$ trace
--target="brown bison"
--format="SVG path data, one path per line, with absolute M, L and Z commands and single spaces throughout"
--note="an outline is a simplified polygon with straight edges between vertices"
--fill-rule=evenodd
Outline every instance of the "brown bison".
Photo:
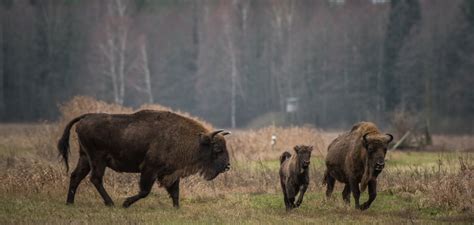
M 310 146 L 306 146 L 295 146 L 294 150 L 296 154 L 291 155 L 290 153 L 285 151 L 280 157 L 280 179 L 286 210 L 290 210 L 301 205 L 303 198 L 308 186 L 309 182 L 309 168 L 311 153 L 314 147 Z M 295 198 L 299 191 L 298 199 L 295 204 Z
M 68 123 L 61 138 L 58 143 L 58 149 L 64 160 L 67 169 L 69 169 L 68 162 L 70 129 L 77 122 L 76 129 L 80 148 L 78 163 L 70 178 L 70 184 L 67 199 L 68 205 L 73 203 L 77 187 L 87 174 L 91 172 L 90 180 L 99 192 L 106 205 L 110 206 L 114 204 L 103 185 L 103 177 L 106 166 L 118 172 L 140 173 L 139 193 L 126 199 L 122 207 L 128 207 L 138 200 L 148 195 L 155 181 L 164 186 L 172 199 L 174 207 L 179 208 L 179 186 L 180 178 L 199 172 L 206 180 L 211 180 L 230 168 L 228 153 L 224 136 L 230 133 L 220 130 L 211 132 L 196 121 L 171 112 L 161 111 L 144 110 L 131 114 L 105 114 L 101 113 L 85 114 L 74 119 Z
M 342 134 L 338 137 L 329 145 L 326 160 L 326 168 L 323 183 L 327 185 L 326 195 L 328 199 L 333 191 L 334 185 L 336 180 L 345 184 L 342 194 L 343 199 L 346 203 L 350 202 L 350 194 L 352 191 L 355 202 L 355 207 L 362 210 L 368 209 L 376 197 L 377 176 L 382 172 L 385 164 L 385 157 L 388 145 L 393 139 L 392 134 L 382 134 L 374 124 L 370 122 L 361 122 L 354 125 L 350 132 Z M 369 197 L 368 201 L 360 205 L 359 203 L 360 191 L 364 192 L 368 185 Z

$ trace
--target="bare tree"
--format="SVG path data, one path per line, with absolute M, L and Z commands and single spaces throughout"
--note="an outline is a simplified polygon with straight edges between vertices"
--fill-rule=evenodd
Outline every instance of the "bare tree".
M 4 30 L 3 25 L 4 27 L 3 20 L 3 11 L 1 16 L 0 14 L 1 23 L 0 21 L 0 88 L 1 86 L 0 93 L 0 119 L 3 118 L 5 112 L 4 89 L 4 58 L 3 60 L 4 54 L 4 47 L 3 49 L 4 41 Z M 0 5 L 0 12 L 4 10 L 3 9 Z
M 296 122 L 331 128 L 345 127 L 357 120 L 369 120 L 388 126 L 387 116 L 397 109 L 404 107 L 414 113 L 423 113 L 427 126 L 436 131 L 472 132 L 473 92 L 468 92 L 474 81 L 471 71 L 473 66 L 473 20 L 470 0 L 445 0 L 353 1 L 245 0 L 159 1 L 111 0 L 104 1 L 0 0 L 0 115 L 2 120 L 16 121 L 57 118 L 58 112 L 55 105 L 77 94 L 86 94 L 132 106 L 154 101 L 198 115 L 219 126 L 261 126 L 275 120 L 276 124 Z M 290 118 L 283 115 L 286 97 L 299 97 L 300 109 Z
M 241 68 L 240 61 L 243 38 L 247 31 L 247 23 L 249 7 L 249 1 L 242 1 L 234 0 L 228 5 L 229 12 L 225 14 L 223 19 L 224 21 L 225 42 L 226 44 L 225 49 L 230 59 L 231 89 L 231 111 L 230 115 L 231 121 L 231 127 L 234 128 L 236 127 L 236 117 L 238 89 L 241 91 L 240 96 L 242 96 L 241 79 L 239 68 Z
M 128 34 L 130 22 L 127 13 L 128 3 L 124 0 L 111 0 L 106 2 L 106 16 L 104 20 L 104 31 L 102 39 L 99 45 L 99 53 L 103 59 L 102 72 L 111 79 L 113 90 L 114 103 L 123 104 L 125 93 L 125 61 L 127 49 Z
M 232 1 L 230 13 L 227 13 L 224 18 L 225 22 L 224 26 L 225 30 L 226 39 L 228 55 L 229 55 L 231 67 L 231 116 L 230 114 L 231 120 L 231 127 L 234 128 L 236 127 L 236 85 L 238 73 L 237 64 L 237 56 L 235 44 L 235 40 L 233 38 L 234 35 L 230 32 L 233 26 L 232 21 L 232 14 L 231 14 L 234 10 L 235 6 L 238 2 L 236 0 Z
M 270 63 L 272 70 L 273 79 L 276 86 L 279 98 L 278 102 L 282 104 L 280 108 L 283 110 L 285 96 L 293 95 L 292 83 L 293 76 L 289 75 L 293 57 L 292 47 L 293 35 L 292 37 L 294 19 L 295 5 L 296 4 L 294 0 L 272 0 L 271 3 L 272 26 L 276 34 L 273 40 L 273 47 L 275 52 L 273 52 L 274 58 Z
M 134 84 L 134 88 L 139 91 L 146 94 L 147 96 L 147 102 L 149 103 L 153 103 L 154 101 L 151 84 L 151 77 L 150 73 L 148 56 L 147 43 L 147 39 L 143 36 L 141 36 L 138 41 L 138 47 L 137 45 L 138 52 L 137 56 L 134 62 L 132 70 L 133 71 L 141 75 L 142 75 L 142 79 L 143 81 L 141 85 L 137 84 Z M 136 79 L 139 80 L 141 79 Z
M 236 127 L 236 83 L 238 74 L 237 63 L 236 48 L 235 50 L 234 42 L 232 39 L 230 32 L 230 24 L 227 23 L 225 26 L 225 31 L 227 39 L 227 44 L 228 44 L 227 48 L 229 56 L 230 56 L 231 72 L 231 127 L 234 128 Z

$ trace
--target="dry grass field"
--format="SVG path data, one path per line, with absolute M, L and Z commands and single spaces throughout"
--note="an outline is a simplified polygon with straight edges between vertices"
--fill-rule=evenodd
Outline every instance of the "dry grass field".
M 435 145 L 443 147 L 436 151 L 392 151 L 387 154 L 387 167 L 379 178 L 379 193 L 371 208 L 362 212 L 345 205 L 340 196 L 342 185 L 337 185 L 333 200 L 326 200 L 323 194 L 325 190 L 321 183 L 326 147 L 333 138 L 337 136 L 337 132 L 326 132 L 310 127 L 295 127 L 289 128 L 269 127 L 257 130 L 236 130 L 227 139 L 233 167 L 230 171 L 208 183 L 196 175 L 183 180 L 181 190 L 181 208 L 175 211 L 165 191 L 156 184 L 151 195 L 128 209 L 118 207 L 106 207 L 92 184 L 86 178 L 79 188 L 75 205 L 69 206 L 65 205 L 66 194 L 69 177 L 59 159 L 55 145 L 65 122 L 80 113 L 97 111 L 112 112 L 132 112 L 133 110 L 84 98 L 77 98 L 61 107 L 63 118 L 59 123 L 31 124 L 0 124 L 0 224 L 284 224 L 333 224 L 409 224 L 460 223 L 473 224 L 474 218 L 474 136 L 434 136 Z M 315 145 L 310 172 L 311 184 L 301 207 L 289 213 L 285 212 L 278 176 L 278 155 L 297 144 Z M 126 197 L 136 193 L 138 189 L 138 174 L 120 174 L 107 169 L 105 177 L 105 187 L 118 206 Z M 71 140 L 72 150 L 71 165 L 75 165 L 77 158 L 77 148 L 74 136 Z M 278 137 L 277 144 L 272 147 L 270 141 L 272 133 Z M 161 109 L 161 106 L 147 106 L 147 108 Z M 363 193 L 363 200 L 367 198 L 367 193 Z

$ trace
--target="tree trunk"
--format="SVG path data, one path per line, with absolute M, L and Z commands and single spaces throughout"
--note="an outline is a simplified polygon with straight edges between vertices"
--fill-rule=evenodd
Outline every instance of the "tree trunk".
M 231 127 L 234 128 L 236 127 L 236 85 L 238 73 L 237 66 L 237 59 L 235 45 L 233 38 L 233 35 L 231 35 L 231 25 L 232 27 L 230 15 L 228 15 L 227 20 L 227 24 L 225 24 L 226 34 L 227 38 L 228 50 L 231 63 L 231 116 L 230 114 L 231 120 Z
M 119 88 L 120 86 L 119 93 L 120 100 L 119 104 L 123 104 L 124 102 L 125 90 L 125 57 L 127 44 L 128 30 L 127 24 L 125 24 L 125 15 L 126 6 L 124 2 L 121 0 L 116 0 L 117 8 L 117 12 L 119 17 L 122 21 L 124 24 L 120 24 L 122 25 L 118 27 L 119 49 L 118 56 L 119 54 L 119 66 L 118 70 L 119 80 Z
M 125 66 L 129 26 L 127 19 L 128 19 L 126 14 L 127 6 L 122 0 L 107 1 L 107 15 L 105 25 L 105 30 L 103 43 L 99 45 L 100 53 L 104 60 L 104 73 L 111 78 L 114 102 L 121 105 L 124 103 L 125 91 Z
M 4 39 L 3 37 L 5 32 L 4 33 L 3 15 L 0 15 L 0 20 L 1 18 L 2 23 L 0 23 L 0 120 L 1 122 L 4 118 L 5 108 L 4 93 L 5 89 L 4 84 Z M 0 9 L 1 12 L 3 10 L 1 9 Z
M 148 97 L 148 103 L 150 103 L 150 104 L 154 102 L 151 85 L 151 79 L 149 67 L 148 56 L 147 52 L 146 43 L 143 43 L 141 49 L 141 53 L 143 61 L 143 68 L 145 84 L 145 88 L 146 88 L 145 92 L 147 93 Z
M 424 117 L 426 121 L 425 122 L 425 144 L 427 145 L 431 145 L 432 143 L 431 132 L 430 132 L 432 108 L 432 89 L 431 74 L 426 74 L 425 81 L 425 96 Z

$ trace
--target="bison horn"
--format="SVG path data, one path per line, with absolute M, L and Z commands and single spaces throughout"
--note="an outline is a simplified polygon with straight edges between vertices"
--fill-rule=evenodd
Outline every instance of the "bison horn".
M 224 136 L 231 134 L 231 132 L 227 131 L 226 131 L 221 134 Z
M 386 142 L 389 143 L 393 140 L 393 135 L 392 135 L 388 133 L 386 134 L 389 138 L 390 139 Z
M 368 134 L 370 133 L 367 133 L 363 135 L 363 139 L 365 143 L 368 143 L 367 139 L 366 139 Z
M 363 135 L 363 143 L 364 147 L 368 150 L 368 144 L 367 135 L 371 133 L 367 133 Z
M 219 130 L 218 130 L 211 132 L 209 136 L 211 137 L 212 140 L 216 134 L 217 136 L 217 134 L 222 132 L 225 131 L 221 129 Z

